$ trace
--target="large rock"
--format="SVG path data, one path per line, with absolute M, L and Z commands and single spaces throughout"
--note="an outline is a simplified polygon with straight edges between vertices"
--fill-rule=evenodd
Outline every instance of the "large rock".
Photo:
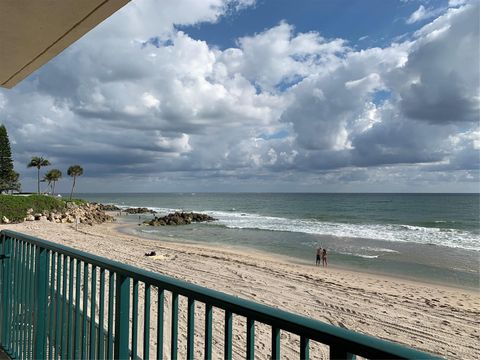
M 66 207 L 68 209 L 74 209 L 78 207 L 79 206 L 81 205 L 78 205 L 73 202 L 67 202 Z
M 154 211 L 144 207 L 140 207 L 138 208 L 128 208 L 121 211 L 123 211 L 129 214 L 142 214 L 146 213 L 155 214 L 155 212 Z
M 77 218 L 80 223 L 85 224 L 91 225 L 114 221 L 113 217 L 106 214 L 101 205 L 95 203 L 91 204 L 87 203 L 83 204 L 76 204 L 72 202 L 68 202 L 66 208 L 63 212 L 50 213 L 46 215 L 46 219 L 53 222 L 58 223 L 75 223 Z
M 145 224 L 152 226 L 182 225 L 190 224 L 193 222 L 205 222 L 212 221 L 216 220 L 216 219 L 206 214 L 197 213 L 189 212 L 174 212 L 176 213 L 171 213 L 163 217 L 156 217 L 149 221 L 144 221 L 144 225 Z
M 92 203 L 92 205 L 97 205 L 98 210 L 105 211 L 119 211 L 122 210 L 118 207 L 114 205 L 107 204 L 107 205 L 102 204 L 98 204 Z
M 64 209 L 55 210 L 51 211 L 45 210 L 35 213 L 33 208 L 28 209 L 24 221 L 46 220 L 56 223 L 75 223 L 77 218 L 82 223 L 90 225 L 98 224 L 115 221 L 113 217 L 105 213 L 104 207 L 100 204 L 95 204 L 85 203 L 79 204 L 72 202 L 67 202 Z M 4 216 L 2 219 L 0 215 L 0 222 L 5 223 L 11 223 L 11 221 Z

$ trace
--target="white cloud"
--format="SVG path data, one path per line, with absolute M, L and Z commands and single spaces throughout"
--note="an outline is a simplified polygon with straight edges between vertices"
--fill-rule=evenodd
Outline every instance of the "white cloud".
M 238 39 L 238 44 L 241 52 L 231 51 L 228 55 L 235 54 L 233 67 L 234 71 L 239 71 L 249 80 L 257 84 L 263 89 L 271 91 L 278 85 L 282 83 L 290 83 L 310 74 L 312 68 L 322 66 L 325 72 L 339 65 L 341 61 L 338 56 L 350 51 L 345 45 L 345 41 L 340 39 L 326 40 L 315 32 L 303 33 L 295 35 L 293 26 L 283 22 L 277 26 L 255 35 Z
M 148 108 L 159 108 L 160 102 L 156 97 L 146 92 L 147 93 L 144 93 L 142 97 L 144 105 Z
M 450 7 L 455 7 L 463 5 L 467 3 L 467 0 L 449 0 L 448 5 Z
M 477 18 L 479 9 L 477 5 L 468 5 L 458 9 L 450 9 L 443 15 L 416 32 L 417 39 L 413 44 L 410 52 L 408 61 L 395 75 L 404 83 L 399 85 L 398 91 L 401 97 L 401 110 L 409 117 L 429 121 L 435 123 L 478 121 L 480 109 L 479 101 L 480 85 L 480 68 L 474 65 L 480 63 L 480 38 Z
M 406 174 L 427 178 L 422 171 L 458 171 L 457 177 L 466 181 L 475 171 L 470 164 L 478 156 L 479 72 L 478 30 L 474 19 L 479 7 L 472 4 L 450 9 L 417 31 L 412 39 L 381 48 L 354 50 L 342 39 L 326 39 L 316 32 L 296 33 L 294 26 L 285 22 L 259 33 L 238 39 L 237 47 L 221 50 L 175 29 L 175 24 L 193 24 L 203 21 L 215 22 L 228 11 L 253 5 L 253 1 L 177 1 L 165 1 L 166 10 L 153 1 L 136 2 L 70 48 L 12 91 L 0 91 L 0 117 L 7 125 L 14 148 L 17 168 L 27 177 L 24 166 L 30 156 L 41 152 L 60 167 L 76 162 L 85 164 L 86 174 L 105 176 L 122 174 L 123 178 L 139 176 L 154 178 L 163 173 L 193 179 L 249 181 L 260 178 L 267 182 L 282 181 L 294 187 L 302 183 L 315 184 L 318 180 L 332 182 L 387 181 L 390 174 L 406 181 Z M 191 13 L 182 14 L 187 7 Z
M 240 10 L 255 5 L 256 0 L 143 0 L 141 1 L 132 1 L 114 15 L 101 24 L 95 31 L 88 35 L 94 37 L 98 40 L 103 39 L 110 43 L 117 42 L 114 40 L 128 39 L 140 41 L 145 41 L 154 36 L 166 36 L 174 30 L 174 25 L 193 25 L 204 22 L 210 22 L 214 23 L 231 10 Z
M 418 9 L 410 15 L 410 16 L 406 21 L 407 24 L 411 24 L 432 18 L 438 15 L 442 10 L 443 9 L 426 8 L 422 5 L 420 5 Z

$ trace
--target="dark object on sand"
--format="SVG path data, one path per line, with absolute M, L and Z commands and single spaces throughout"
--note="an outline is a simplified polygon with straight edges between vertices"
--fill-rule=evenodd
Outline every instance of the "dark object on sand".
M 151 253 L 145 253 L 145 256 L 156 256 L 156 252 L 154 251 L 149 252 Z

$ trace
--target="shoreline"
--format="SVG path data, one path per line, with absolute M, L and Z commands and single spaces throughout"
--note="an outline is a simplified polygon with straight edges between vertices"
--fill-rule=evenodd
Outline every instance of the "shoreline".
M 125 221 L 113 213 L 109 213 L 117 219 L 115 230 L 120 234 L 138 237 L 139 238 L 175 244 L 180 246 L 193 245 L 203 248 L 209 248 L 215 251 L 227 251 L 233 254 L 240 254 L 248 256 L 256 256 L 286 264 L 304 266 L 310 269 L 321 269 L 324 267 L 314 265 L 314 253 L 312 256 L 312 262 L 310 263 L 305 259 L 283 254 L 272 253 L 259 249 L 251 248 L 246 246 L 217 243 L 211 243 L 178 237 L 171 237 L 159 235 L 154 236 L 150 236 L 146 234 L 139 234 L 133 230 L 140 226 L 136 223 Z M 333 269 L 337 271 L 342 271 L 352 273 L 360 272 L 366 275 L 378 276 L 387 279 L 393 279 L 400 280 L 417 284 L 430 285 L 441 287 L 470 291 L 474 293 L 480 291 L 480 282 L 476 287 L 459 283 L 436 281 L 433 279 L 421 278 L 417 278 L 399 273 L 387 273 L 364 268 L 329 262 L 328 269 Z
M 127 232 L 122 231 L 123 227 L 127 228 L 128 226 L 119 226 L 115 230 L 124 235 L 137 237 L 143 239 L 154 241 L 158 241 L 163 244 L 167 243 L 178 246 L 194 246 L 200 249 L 209 249 L 213 251 L 224 252 L 232 256 L 238 255 L 246 257 L 261 258 L 287 266 L 291 265 L 296 266 L 304 267 L 310 270 L 323 271 L 333 270 L 334 272 L 352 275 L 357 273 L 381 279 L 386 281 L 390 280 L 399 281 L 413 285 L 419 285 L 427 287 L 432 286 L 438 288 L 465 290 L 473 295 L 480 295 L 480 287 L 476 288 L 472 287 L 432 281 L 428 281 L 421 279 L 416 279 L 404 276 L 389 274 L 350 267 L 343 266 L 335 264 L 329 264 L 328 267 L 317 266 L 304 262 L 300 259 L 279 254 L 271 255 L 263 251 L 240 246 L 234 247 L 223 246 L 219 244 L 209 244 L 186 239 L 185 242 L 178 242 L 169 238 L 152 238 L 140 236 Z
M 49 240 L 84 251 L 210 288 L 312 318 L 317 320 L 409 346 L 450 358 L 473 359 L 480 357 L 480 293 L 476 291 L 352 271 L 331 267 L 318 269 L 314 266 L 285 262 L 281 259 L 262 256 L 256 252 L 241 252 L 215 248 L 204 244 L 181 244 L 166 240 L 154 240 L 123 233 L 119 230 L 125 224 L 119 223 L 108 223 L 94 226 L 80 225 L 78 232 L 71 224 L 53 224 L 46 220 L 12 225 L 1 225 L 0 229 L 9 229 Z M 157 254 L 156 258 L 145 257 L 144 253 L 154 250 Z

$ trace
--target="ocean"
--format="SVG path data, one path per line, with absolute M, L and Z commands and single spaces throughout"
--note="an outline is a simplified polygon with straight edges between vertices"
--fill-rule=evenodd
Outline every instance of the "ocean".
M 111 194 L 76 194 L 78 198 L 123 207 L 148 207 L 162 215 L 175 211 L 192 211 L 206 213 L 219 220 L 213 222 L 174 227 L 150 227 L 137 225 L 152 215 L 132 215 L 122 217 L 130 225 L 125 231 L 147 238 L 167 237 L 176 242 L 195 243 L 208 243 L 230 248 L 240 248 L 259 251 L 300 263 L 314 264 L 316 247 L 327 248 L 329 264 L 346 268 L 456 286 L 479 288 L 480 236 L 480 194 L 334 194 L 312 193 L 131 193 Z

